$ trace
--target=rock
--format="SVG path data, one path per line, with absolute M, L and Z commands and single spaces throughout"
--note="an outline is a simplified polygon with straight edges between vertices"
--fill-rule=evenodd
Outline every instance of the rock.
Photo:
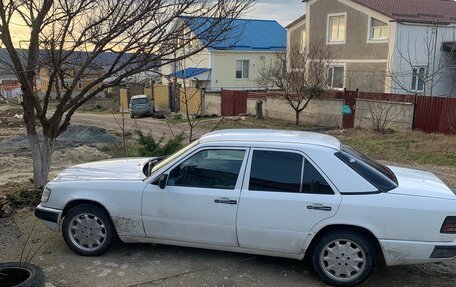
M 13 211 L 12 207 L 8 204 L 7 203 L 3 205 L 0 210 L 0 213 L 2 217 L 7 217 L 11 215 L 12 215 Z
M 32 211 L 32 208 L 30 207 L 25 207 L 21 209 L 17 212 L 22 213 L 27 213 Z

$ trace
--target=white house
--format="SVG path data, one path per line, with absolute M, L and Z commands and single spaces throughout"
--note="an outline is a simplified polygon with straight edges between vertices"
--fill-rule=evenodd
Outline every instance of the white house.
M 162 83 L 166 84 L 176 78 L 181 82 L 185 80 L 188 87 L 201 87 L 215 91 L 223 89 L 246 90 L 261 89 L 257 82 L 258 70 L 277 58 L 277 53 L 284 53 L 286 49 L 286 31 L 280 24 L 273 20 L 234 19 L 232 25 L 237 28 L 230 31 L 233 35 L 224 35 L 225 40 L 210 45 L 198 53 L 178 63 L 174 63 L 164 66 Z M 199 19 L 190 17 L 182 17 L 178 25 L 184 25 L 191 30 L 201 26 Z M 200 45 L 208 45 L 197 40 L 188 44 L 184 49 L 191 49 Z M 201 19 L 202 22 L 208 19 Z

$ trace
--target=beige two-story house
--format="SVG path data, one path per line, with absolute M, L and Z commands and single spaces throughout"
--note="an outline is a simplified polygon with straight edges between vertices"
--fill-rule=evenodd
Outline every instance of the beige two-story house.
M 456 31 L 456 2 L 441 0 L 305 0 L 306 14 L 287 26 L 288 45 L 299 45 L 303 47 L 312 43 L 322 43 L 329 48 L 334 58 L 328 68 L 328 75 L 331 87 L 335 89 L 358 89 L 369 92 L 414 93 L 428 95 L 453 95 L 455 78 L 454 67 L 454 46 Z

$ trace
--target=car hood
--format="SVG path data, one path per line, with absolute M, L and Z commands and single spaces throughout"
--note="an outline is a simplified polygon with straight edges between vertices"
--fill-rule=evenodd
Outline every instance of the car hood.
M 104 180 L 143 180 L 145 176 L 142 169 L 143 169 L 144 164 L 154 158 L 124 158 L 120 159 L 106 160 L 82 164 L 73 166 L 66 169 L 57 175 L 54 181 L 81 181 Z
M 399 167 L 393 166 L 388 166 L 391 170 L 396 176 L 399 183 L 399 187 L 393 190 L 389 191 L 389 193 L 410 195 L 417 196 L 450 199 L 456 200 L 456 196 L 450 188 L 441 180 L 437 176 L 430 172 L 419 170 Z

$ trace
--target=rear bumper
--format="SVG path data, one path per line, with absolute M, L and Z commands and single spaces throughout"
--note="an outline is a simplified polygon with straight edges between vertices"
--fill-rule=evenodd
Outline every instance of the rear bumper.
M 44 224 L 49 228 L 54 231 L 59 231 L 60 224 L 59 224 L 62 212 L 61 210 L 43 207 L 41 204 L 36 207 L 35 212 L 35 216 L 39 219 L 41 219 Z
M 456 257 L 456 241 L 452 242 L 429 242 L 411 241 L 389 240 L 379 240 L 382 248 L 386 264 L 387 266 L 399 265 L 416 264 L 438 262 L 444 261 L 454 257 Z

